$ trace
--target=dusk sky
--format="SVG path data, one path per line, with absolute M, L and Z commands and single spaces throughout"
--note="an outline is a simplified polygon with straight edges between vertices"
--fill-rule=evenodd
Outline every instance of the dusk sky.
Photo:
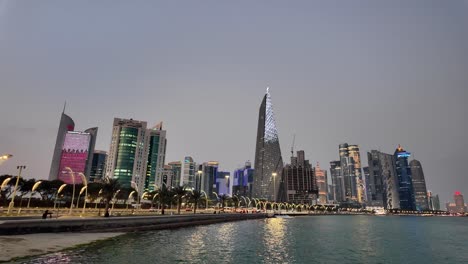
M 303 149 L 311 163 L 320 162 L 322 168 L 329 169 L 329 162 L 338 158 L 338 144 L 346 142 L 360 145 L 363 165 L 367 166 L 367 150 L 376 149 L 392 154 L 399 143 L 421 161 L 426 177 L 427 188 L 441 196 L 441 204 L 453 199 L 453 192 L 458 189 L 468 198 L 468 139 L 468 4 L 467 0 L 437 1 L 215 1 L 44 1 L 0 0 L 0 154 L 11 153 L 15 157 L 0 165 L 0 174 L 17 174 L 16 165 L 27 165 L 24 176 L 28 178 L 45 179 L 48 175 L 63 103 L 67 101 L 66 113 L 74 119 L 77 131 L 99 126 L 96 149 L 109 150 L 113 117 L 120 117 L 148 121 L 149 127 L 163 120 L 168 139 L 166 162 L 180 160 L 188 154 L 198 162 L 218 160 L 222 170 L 231 171 L 243 165 L 246 160 L 254 161 L 258 111 L 266 86 L 270 87 L 284 162 L 289 160 L 293 135 L 296 134 L 295 150 Z

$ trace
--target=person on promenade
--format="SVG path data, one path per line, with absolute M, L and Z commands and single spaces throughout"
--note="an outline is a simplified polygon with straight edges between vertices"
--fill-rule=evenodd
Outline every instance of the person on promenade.
M 46 209 L 42 216 L 42 219 L 46 219 L 49 214 L 50 218 L 52 218 L 52 212 L 50 212 L 47 210 Z

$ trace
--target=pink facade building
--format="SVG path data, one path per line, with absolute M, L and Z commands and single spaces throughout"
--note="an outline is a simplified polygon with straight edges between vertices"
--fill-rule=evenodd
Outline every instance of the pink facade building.
M 81 184 L 82 180 L 78 173 L 85 173 L 88 157 L 88 152 L 90 147 L 91 137 L 91 133 L 82 132 L 68 131 L 65 135 L 60 161 L 58 179 L 68 184 L 72 184 L 73 182 L 72 176 L 70 172 L 64 168 L 69 167 L 74 173 L 74 178 L 75 184 Z

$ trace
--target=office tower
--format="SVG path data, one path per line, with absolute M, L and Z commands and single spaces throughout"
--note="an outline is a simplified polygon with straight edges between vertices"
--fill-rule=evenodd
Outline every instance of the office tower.
M 341 167 L 340 165 L 340 161 L 331 161 L 330 164 L 330 172 L 332 183 L 333 194 L 331 195 L 333 196 L 332 200 L 337 203 L 344 201 L 344 197 L 345 197 L 343 188 L 344 184 Z
M 429 189 L 427 192 L 428 204 L 429 211 L 430 210 L 434 210 L 433 202 L 433 198 L 432 193 Z
M 172 172 L 172 183 L 171 185 L 172 187 L 183 186 L 181 183 L 182 167 L 182 162 L 180 161 L 172 161 L 174 162 L 169 162 L 168 165 L 172 168 L 170 168 Z
M 78 175 L 85 172 L 88 156 L 88 152 L 90 148 L 91 136 L 89 133 L 72 131 L 68 131 L 65 135 L 61 154 L 59 170 L 58 174 L 57 179 L 62 181 L 67 184 L 82 184 L 82 178 Z M 70 168 L 73 172 L 73 175 L 72 173 L 66 168 Z
M 321 170 L 319 163 L 317 161 L 317 164 L 314 170 L 315 175 L 318 187 L 318 203 L 321 204 L 327 204 L 328 202 L 328 193 L 327 186 L 328 188 L 327 177 L 327 171 L 325 170 Z
M 416 210 L 415 200 L 413 187 L 412 182 L 411 168 L 409 167 L 408 158 L 410 157 L 410 153 L 405 151 L 401 146 L 397 146 L 399 147 L 395 150 L 394 158 L 395 162 L 395 166 L 398 178 L 399 189 L 400 209 L 405 210 Z
M 412 181 L 414 192 L 416 206 L 416 210 L 422 211 L 424 210 L 428 210 L 429 208 L 428 201 L 427 192 L 424 174 L 423 171 L 421 164 L 418 160 L 412 160 L 409 164 L 411 171 L 412 177 Z
M 454 203 L 447 203 L 446 205 L 447 211 L 454 214 L 463 213 L 467 212 L 466 211 L 466 209 L 463 196 L 459 191 L 455 191 L 454 196 Z
M 107 156 L 107 152 L 98 150 L 95 150 L 93 154 L 91 168 L 89 176 L 89 181 L 92 182 L 98 182 L 102 180 L 105 173 L 105 167 Z
M 359 146 L 357 145 L 349 145 L 348 148 L 348 153 L 353 162 L 355 182 L 356 188 L 356 193 L 358 203 L 362 203 L 366 202 L 365 178 L 362 177 L 362 171 L 360 153 Z
M 369 167 L 363 167 L 363 177 L 365 180 L 365 186 L 366 200 L 367 204 L 371 204 L 370 203 L 372 197 L 372 193 L 370 189 L 370 180 Z
M 398 178 L 396 172 L 393 155 L 384 153 L 376 150 L 370 150 L 372 151 L 367 153 L 368 157 L 369 176 L 368 189 L 370 193 L 367 204 L 371 206 L 382 206 L 386 209 L 400 209 Z
M 248 160 L 245 164 L 245 166 L 234 171 L 233 179 L 232 194 L 234 195 L 247 197 L 251 198 L 252 196 L 252 192 L 253 178 L 254 170 L 251 166 L 251 164 Z
M 90 175 L 92 167 L 93 158 L 94 152 L 97 136 L 98 131 L 98 127 L 94 127 L 92 128 L 87 129 L 83 132 L 91 134 L 90 135 L 90 142 L 88 152 L 87 162 L 86 164 L 85 173 L 84 173 L 88 180 L 90 179 Z
M 347 143 L 339 144 L 339 151 L 341 172 L 343 179 L 341 184 L 340 189 L 342 193 L 341 201 L 355 201 L 361 203 L 365 202 L 366 198 L 365 190 L 364 189 L 365 183 L 362 177 L 362 171 L 361 167 L 360 154 L 358 145 L 348 145 Z
M 283 165 L 277 129 L 275 122 L 271 98 L 268 87 L 260 107 L 259 112 L 258 126 L 256 142 L 255 165 L 253 191 L 253 197 L 273 201 L 275 198 L 275 194 L 279 194 L 277 198 L 281 200 L 282 193 L 278 191 L 283 190 L 282 183 L 282 174 Z
M 197 183 L 200 182 L 199 186 L 196 186 L 200 189 L 198 190 L 204 191 L 207 195 L 211 196 L 214 191 L 215 191 L 216 187 L 216 181 L 218 170 L 219 162 L 215 161 L 208 161 L 210 162 L 205 162 L 201 165 L 199 166 L 201 170 L 201 175 L 197 175 Z
M 162 174 L 164 169 L 166 148 L 167 141 L 166 136 L 166 131 L 162 127 L 162 121 L 156 125 L 156 126 L 152 128 L 147 130 L 146 135 L 146 139 L 145 141 L 148 146 L 148 154 L 146 168 L 145 186 L 145 190 L 152 191 L 160 187 L 162 183 Z
M 158 187 L 158 188 L 162 186 L 163 185 L 170 189 L 172 187 L 178 186 L 176 185 L 175 184 L 175 179 L 173 167 L 170 165 L 164 165 L 162 172 L 162 181 L 161 186 Z
M 433 198 L 433 207 L 434 209 L 432 210 L 440 211 L 440 200 L 438 194 L 436 194 Z
M 133 182 L 137 185 L 139 194 L 143 192 L 145 181 L 148 152 L 147 144 L 145 144 L 145 137 L 147 126 L 146 122 L 130 119 L 114 118 L 112 136 L 106 167 L 106 177 L 118 179 L 122 187 L 131 187 L 131 182 Z
M 230 174 L 229 172 L 219 171 L 218 170 L 216 181 L 216 193 L 220 196 L 224 194 L 231 196 L 231 191 Z
M 75 126 L 73 119 L 64 113 L 65 107 L 62 113 L 57 134 L 55 146 L 53 154 L 49 176 L 48 180 L 57 180 L 59 173 L 60 162 L 62 154 L 62 149 L 66 133 L 69 131 L 73 131 Z
M 297 151 L 297 158 L 291 157 L 291 164 L 287 164 L 283 169 L 284 183 L 286 194 L 286 201 L 290 203 L 303 204 L 312 204 L 312 201 L 316 199 L 318 195 L 319 189 L 318 191 L 317 181 L 312 167 L 308 160 L 305 160 L 305 155 L 304 151 Z
M 334 191 L 333 186 L 334 185 L 330 184 L 328 186 L 328 199 L 329 203 L 335 203 L 334 198 Z
M 196 164 L 191 156 L 187 156 L 181 164 L 182 166 L 181 171 L 181 175 L 180 186 L 184 186 L 189 189 L 195 189 L 195 175 L 198 171 L 196 167 Z

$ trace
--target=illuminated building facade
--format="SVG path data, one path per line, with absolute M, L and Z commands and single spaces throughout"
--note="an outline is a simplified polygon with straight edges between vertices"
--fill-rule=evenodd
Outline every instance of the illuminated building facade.
M 467 210 L 466 205 L 465 205 L 463 196 L 459 191 L 455 191 L 454 196 L 454 203 L 447 203 L 446 205 L 447 211 L 454 214 L 467 212 Z
M 344 188 L 343 190 L 344 184 L 343 178 L 340 161 L 331 161 L 330 164 L 330 172 L 332 183 L 332 189 L 333 191 L 332 196 L 332 200 L 336 203 L 338 203 L 344 200 L 345 195 L 344 194 Z
M 145 143 L 147 144 L 148 148 L 148 153 L 146 169 L 145 190 L 152 191 L 161 186 L 162 182 L 162 176 L 164 168 L 167 139 L 166 138 L 166 131 L 162 129 L 162 121 L 153 128 L 147 130 Z
M 49 180 L 56 180 L 58 177 L 60 169 L 60 164 L 62 153 L 62 149 L 65 138 L 66 133 L 69 131 L 73 131 L 75 127 L 75 124 L 72 118 L 67 115 L 63 111 L 61 115 L 55 146 L 52 159 L 51 166 L 49 174 Z
M 196 185 L 195 178 L 195 176 L 197 172 L 196 164 L 191 156 L 187 156 L 182 163 L 181 174 L 180 186 L 184 186 L 188 188 L 189 189 L 195 189 Z
M 198 175 L 198 171 L 197 174 L 197 183 L 200 182 L 199 189 L 200 190 L 205 192 L 208 196 L 212 196 L 216 188 L 216 181 L 218 170 L 219 162 L 215 161 L 208 161 L 210 162 L 205 162 L 200 166 L 199 166 L 201 170 L 201 175 Z
M 105 172 L 105 167 L 107 156 L 107 152 L 98 150 L 96 150 L 95 152 L 94 150 L 92 161 L 91 168 L 89 176 L 89 181 L 92 182 L 98 182 L 102 180 L 104 176 Z
M 229 172 L 219 171 L 218 170 L 216 181 L 216 193 L 220 196 L 224 194 L 231 196 L 231 179 L 230 174 Z
M 168 164 L 170 167 L 171 172 L 172 170 L 172 179 L 171 186 L 174 187 L 178 186 L 182 186 L 181 184 L 182 166 L 182 162 L 180 161 L 172 161 L 174 162 L 169 162 Z
M 399 147 L 395 151 L 394 155 L 395 163 L 395 167 L 398 179 L 399 191 L 400 209 L 405 210 L 416 210 L 414 191 L 412 181 L 411 169 L 408 162 L 408 158 L 410 157 L 410 153 L 405 151 L 401 146 L 397 146 Z
M 253 178 L 254 170 L 251 166 L 251 162 L 246 162 L 244 167 L 236 170 L 234 171 L 234 175 L 232 190 L 233 195 L 242 196 L 251 198 L 252 196 L 252 192 Z
M 91 135 L 88 133 L 82 132 L 68 131 L 65 135 L 62 150 L 59 169 L 58 180 L 60 180 L 67 184 L 72 184 L 73 182 L 76 184 L 81 184 L 82 180 L 78 173 L 85 173 L 88 157 L 88 152 L 90 147 Z M 73 174 L 65 168 L 69 167 L 73 172 Z M 72 178 L 74 175 L 74 179 Z
M 312 204 L 313 201 L 317 199 L 319 191 L 316 178 L 314 174 L 314 171 L 309 161 L 305 159 L 305 155 L 304 151 L 297 151 L 297 157 L 291 157 L 291 164 L 286 165 L 283 170 L 285 192 L 286 194 L 286 202 L 300 204 Z
M 418 160 L 412 160 L 409 164 L 411 169 L 413 189 L 414 189 L 414 193 L 416 206 L 416 210 L 421 211 L 425 210 L 429 210 L 429 206 L 428 201 L 426 184 L 424 175 L 423 170 L 421 164 Z
M 162 183 L 161 187 L 163 185 L 170 189 L 172 187 L 178 186 L 175 183 L 175 179 L 173 167 L 170 165 L 164 165 L 162 173 Z M 177 174 L 180 175 L 180 174 L 181 173 Z
M 362 176 L 362 169 L 359 149 L 358 145 L 348 145 L 347 143 L 339 144 L 339 155 L 340 157 L 339 164 L 332 164 L 336 167 L 339 167 L 340 175 L 335 177 L 336 179 L 336 189 L 338 193 L 337 195 L 337 202 L 350 202 L 352 201 L 360 203 L 364 203 L 366 200 L 365 180 Z
M 283 164 L 280 147 L 277 128 L 275 122 L 271 97 L 268 89 L 262 101 L 259 111 L 258 128 L 257 132 L 256 145 L 253 190 L 253 197 L 273 201 L 276 197 L 276 200 L 280 201 L 284 199 L 282 178 Z
M 327 204 L 328 202 L 328 194 L 327 189 L 328 185 L 327 178 L 327 171 L 321 169 L 319 164 L 317 161 L 317 164 L 314 170 L 318 188 L 318 203 L 321 204 Z
M 141 193 L 144 189 L 148 152 L 147 144 L 145 144 L 145 135 L 148 123 L 131 119 L 114 118 L 112 136 L 106 167 L 106 177 L 114 178 L 118 180 L 123 187 L 131 187 L 131 181 L 135 182 L 139 188 L 138 192 Z

